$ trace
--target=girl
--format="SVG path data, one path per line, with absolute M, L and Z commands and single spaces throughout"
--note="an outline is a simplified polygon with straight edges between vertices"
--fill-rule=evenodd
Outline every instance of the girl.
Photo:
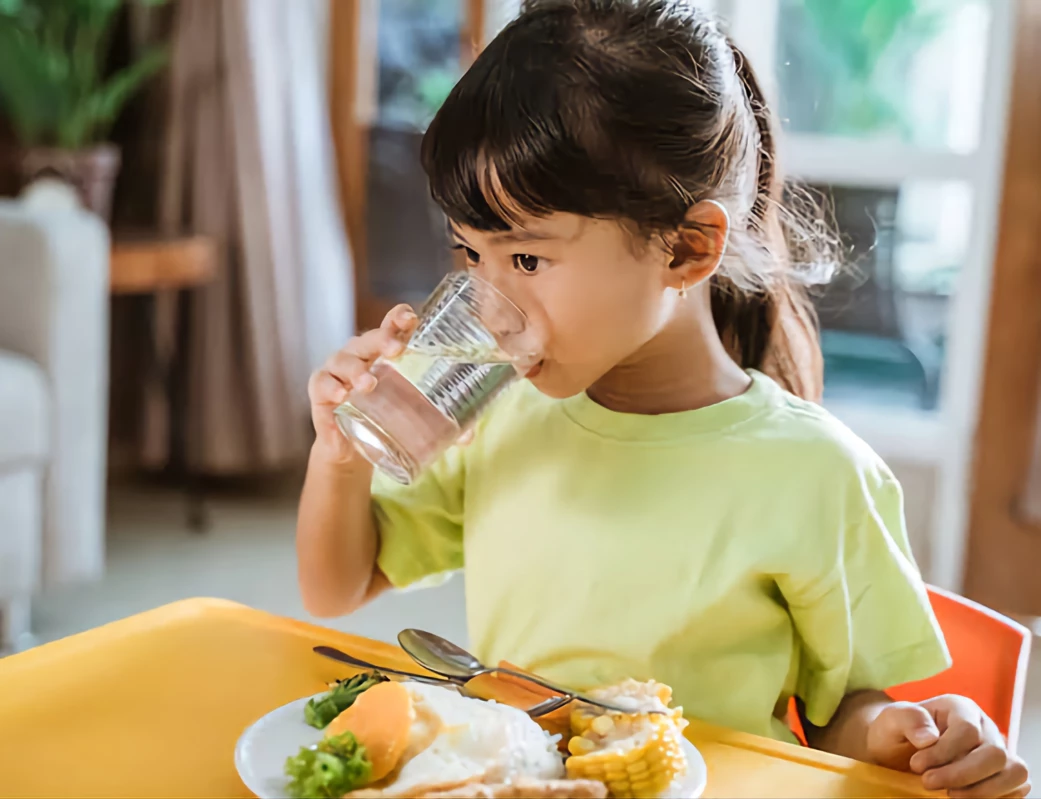
M 814 747 L 921 773 L 926 787 L 982 796 L 1026 795 L 1025 765 L 1008 753 L 993 723 L 969 700 L 949 696 L 918 705 L 891 703 L 884 689 L 943 671 L 949 659 L 906 541 L 900 487 L 878 456 L 818 406 L 821 356 L 800 285 L 823 266 L 820 229 L 802 225 L 780 203 L 770 116 L 757 80 L 741 53 L 709 17 L 682 4 L 656 0 L 546 0 L 532 4 L 485 49 L 442 107 L 425 138 L 422 158 L 435 197 L 470 268 L 518 302 L 541 338 L 544 360 L 485 416 L 471 445 L 452 450 L 408 488 L 377 477 L 336 430 L 331 411 L 351 393 L 373 389 L 372 360 L 401 353 L 416 318 L 408 308 L 394 310 L 381 328 L 353 340 L 311 378 L 310 393 L 317 433 L 298 514 L 299 577 L 306 606 L 316 615 L 346 614 L 391 586 L 404 587 L 466 566 L 468 624 L 475 653 L 486 663 L 504 659 L 581 689 L 630 677 L 666 681 L 692 717 L 793 742 L 783 718 L 790 698 L 795 696 Z

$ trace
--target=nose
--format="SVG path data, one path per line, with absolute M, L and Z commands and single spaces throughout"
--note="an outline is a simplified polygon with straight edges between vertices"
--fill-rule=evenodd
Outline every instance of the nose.
M 509 281 L 500 280 L 494 283 L 480 276 L 474 283 L 477 290 L 476 296 L 481 323 L 494 337 L 499 347 L 513 359 L 519 363 L 531 366 L 541 360 L 541 350 L 536 333 L 522 307 L 523 298 Z

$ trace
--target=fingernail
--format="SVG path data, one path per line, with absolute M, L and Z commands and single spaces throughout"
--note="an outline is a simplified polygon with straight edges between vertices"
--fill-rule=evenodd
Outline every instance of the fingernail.
M 341 404 L 347 401 L 349 397 L 350 393 L 348 389 L 344 388 L 338 392 L 337 397 L 337 403 Z
M 923 777 L 922 781 L 924 787 L 928 790 L 935 790 L 940 788 L 941 786 L 939 777 L 933 772 L 928 772 Z
M 373 390 L 377 384 L 376 378 L 371 373 L 365 373 L 358 378 L 355 382 L 355 389 L 363 393 L 367 393 Z
M 937 739 L 937 735 L 931 730 L 927 728 L 918 728 L 910 732 L 909 737 L 912 744 L 921 747 L 934 743 Z
M 405 349 L 406 345 L 402 342 L 398 340 L 393 340 L 388 346 L 386 350 L 387 357 L 395 357 L 401 354 Z

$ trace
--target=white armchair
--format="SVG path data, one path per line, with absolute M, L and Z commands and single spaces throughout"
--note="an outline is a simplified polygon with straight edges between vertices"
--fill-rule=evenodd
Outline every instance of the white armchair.
M 104 564 L 104 498 L 107 427 L 109 235 L 99 219 L 78 208 L 45 207 L 28 201 L 0 201 L 0 650 L 18 647 L 30 635 L 30 597 L 43 586 L 98 577 Z

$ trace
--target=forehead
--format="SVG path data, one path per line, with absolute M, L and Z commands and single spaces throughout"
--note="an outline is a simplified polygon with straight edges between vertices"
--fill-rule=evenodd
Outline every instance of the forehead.
M 507 231 L 481 231 L 466 225 L 453 222 L 448 223 L 450 231 L 459 238 L 471 243 L 478 242 L 491 244 L 546 241 L 563 242 L 573 242 L 594 233 L 602 226 L 606 227 L 609 223 L 603 220 L 596 220 L 568 213 L 556 212 L 548 215 L 538 217 L 525 215 L 518 218 Z

